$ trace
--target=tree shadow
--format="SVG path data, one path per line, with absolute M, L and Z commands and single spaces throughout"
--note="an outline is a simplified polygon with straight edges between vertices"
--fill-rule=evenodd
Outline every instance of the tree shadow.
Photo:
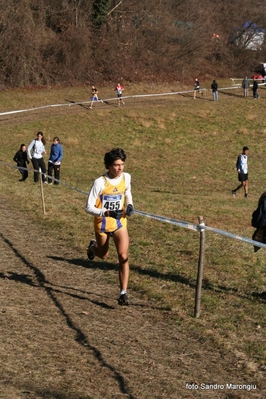
M 13 280 L 17 282 L 22 282 L 20 283 L 26 284 L 32 286 L 39 286 L 39 284 L 35 284 L 29 275 L 25 274 L 20 274 L 13 272 L 7 272 L 9 273 L 8 275 L 1 273 L 0 274 L 0 279 L 4 279 Z
M 63 294 L 77 299 L 82 300 L 88 301 L 95 305 L 99 306 L 103 308 L 112 310 L 116 307 L 108 305 L 104 302 L 91 299 L 86 296 L 77 295 L 70 292 L 63 290 L 69 290 L 81 292 L 85 295 L 91 295 L 98 296 L 104 299 L 104 295 L 73 288 L 74 287 L 56 285 L 51 283 L 45 282 L 45 289 L 53 290 L 53 292 Z M 35 287 L 39 287 L 40 286 L 39 282 L 37 285 L 27 274 L 19 274 L 8 270 L 8 275 L 6 274 L 0 273 L 0 279 L 6 279 L 11 280 L 25 284 Z M 105 296 L 107 299 L 109 297 Z
M 252 297 L 256 298 L 261 302 L 266 302 L 266 291 L 260 293 L 256 292 L 253 292 L 251 293 Z
M 86 347 L 88 351 L 92 352 L 94 356 L 102 366 L 107 368 L 113 373 L 114 377 L 117 382 L 119 387 L 122 394 L 126 394 L 129 399 L 136 399 L 133 395 L 129 393 L 129 389 L 125 380 L 121 373 L 112 365 L 105 360 L 100 350 L 96 347 L 91 344 L 88 338 L 84 333 L 79 327 L 75 325 L 71 318 L 66 311 L 61 303 L 56 296 L 56 290 L 55 290 L 49 286 L 53 285 L 48 281 L 43 273 L 35 265 L 31 263 L 15 248 L 13 244 L 9 239 L 4 237 L 2 233 L 0 233 L 0 236 L 3 240 L 10 248 L 13 252 L 16 257 L 17 257 L 33 272 L 38 283 L 37 285 L 45 290 L 46 294 L 50 298 L 65 320 L 66 324 L 71 330 L 75 332 L 75 341 L 79 343 L 82 347 Z M 23 283 L 31 285 L 33 284 L 32 280 L 27 275 L 14 273 L 10 276 L 15 280 Z M 2 272 L 0 277 L 7 278 Z

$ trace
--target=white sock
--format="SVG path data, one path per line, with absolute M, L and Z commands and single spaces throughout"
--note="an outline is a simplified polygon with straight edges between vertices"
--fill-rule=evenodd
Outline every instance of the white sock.
M 125 290 L 121 290 L 120 295 L 123 295 L 127 293 L 127 291 Z

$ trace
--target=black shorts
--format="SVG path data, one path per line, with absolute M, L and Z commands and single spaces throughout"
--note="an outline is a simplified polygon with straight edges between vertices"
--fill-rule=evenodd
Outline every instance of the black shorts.
M 248 181 L 248 173 L 244 174 L 242 173 L 238 173 L 238 180 L 241 182 Z

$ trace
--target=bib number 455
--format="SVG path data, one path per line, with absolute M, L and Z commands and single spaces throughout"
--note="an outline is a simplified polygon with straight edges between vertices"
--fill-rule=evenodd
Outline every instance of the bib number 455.
M 120 208 L 120 201 L 106 201 L 104 205 L 104 208 L 109 211 L 113 211 L 121 209 Z

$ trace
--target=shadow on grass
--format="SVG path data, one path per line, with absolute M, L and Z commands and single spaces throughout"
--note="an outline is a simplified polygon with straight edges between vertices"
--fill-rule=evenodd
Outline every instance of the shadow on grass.
M 188 286 L 193 289 L 196 289 L 196 281 L 195 281 L 177 273 L 162 273 L 154 269 L 148 268 L 144 269 L 138 266 L 130 265 L 130 269 L 138 274 L 143 276 L 147 276 L 161 280 L 176 282 L 184 285 Z M 60 261 L 67 262 L 72 265 L 93 269 L 104 270 L 104 271 L 109 270 L 118 270 L 118 265 L 101 261 L 99 262 L 91 261 L 77 258 L 73 259 L 69 259 L 55 256 L 51 256 L 50 258 L 56 261 Z M 211 283 L 208 279 L 203 278 L 202 283 L 202 290 L 211 291 L 219 294 L 224 293 L 232 294 L 243 299 L 250 299 L 250 295 L 255 296 L 257 295 L 249 294 L 251 293 L 240 294 L 237 288 L 228 287 L 220 285 L 215 285 Z M 261 298 L 260 293 L 257 296 L 260 300 Z M 266 299 L 266 293 L 265 296 Z
M 117 371 L 115 367 L 108 363 L 104 358 L 100 350 L 94 346 L 90 344 L 89 339 L 78 326 L 76 326 L 64 308 L 61 302 L 56 298 L 56 290 L 46 285 L 52 285 L 46 279 L 44 274 L 33 264 L 28 261 L 14 246 L 12 242 L 8 239 L 4 237 L 2 233 L 0 233 L 0 236 L 4 242 L 8 245 L 13 252 L 15 256 L 19 258 L 34 274 L 38 284 L 33 283 L 32 279 L 28 275 L 22 274 L 12 273 L 10 278 L 21 282 L 26 284 L 38 286 L 43 288 L 48 296 L 52 301 L 56 308 L 58 309 L 65 320 L 66 324 L 71 330 L 75 332 L 75 341 L 79 343 L 82 347 L 86 347 L 88 351 L 92 352 L 94 356 L 102 366 L 108 368 L 113 374 L 122 394 L 126 395 L 130 399 L 137 399 L 132 395 L 130 394 L 126 383 L 121 373 Z M 0 277 L 3 278 L 7 278 L 7 276 L 2 273 Z
M 74 104 L 88 110 L 90 110 L 89 106 L 87 106 L 81 103 L 70 100 L 64 100 L 66 101 L 70 103 L 70 104 Z
M 190 93 L 179 93 L 178 95 L 185 98 L 191 98 L 189 99 L 194 100 L 194 95 Z M 205 94 L 200 94 L 202 95 L 197 95 L 195 99 L 196 100 L 213 101 L 212 98 L 208 98 L 208 99 L 203 95 Z
M 262 302 L 266 302 L 266 291 L 259 293 L 255 292 L 251 293 L 252 297 L 254 297 L 258 299 Z
M 175 273 L 170 273 L 164 274 L 157 271 L 153 269 L 144 268 L 144 269 L 138 266 L 130 265 L 130 269 L 135 272 L 141 275 L 149 276 L 150 277 L 164 280 L 168 280 L 181 283 L 190 286 L 191 288 L 195 288 L 195 284 L 190 282 L 190 280 L 183 276 Z M 67 262 L 74 265 L 87 268 L 103 270 L 118 270 L 118 265 L 112 263 L 92 261 L 81 259 L 68 259 L 60 257 L 52 256 L 48 257 L 56 261 L 60 261 Z
M 140 275 L 146 276 L 160 280 L 170 281 L 182 284 L 188 286 L 193 289 L 196 289 L 196 281 L 188 278 L 177 273 L 162 273 L 154 269 L 148 268 L 143 269 L 138 266 L 131 265 L 130 269 Z M 102 261 L 98 262 L 75 258 L 76 259 L 68 259 L 60 257 L 52 256 L 48 257 L 56 261 L 61 261 L 76 265 L 76 266 L 88 268 L 96 270 L 101 270 L 105 271 L 107 270 L 114 271 L 118 271 L 118 266 L 119 265 Z M 257 293 L 252 293 L 240 294 L 238 288 L 228 287 L 220 285 L 215 285 L 211 283 L 209 279 L 202 279 L 202 290 L 211 291 L 219 294 L 224 293 L 233 294 L 238 297 L 245 299 L 249 299 L 251 295 L 260 299 L 266 298 L 266 292 L 261 294 Z M 188 255 L 191 255 L 191 251 L 187 251 Z M 186 251 L 179 251 L 185 253 Z M 61 287 L 64 288 L 70 288 L 68 287 Z M 77 291 L 81 292 L 80 290 Z
M 66 101 L 70 103 L 70 104 L 74 104 L 83 108 L 88 109 L 86 110 L 91 110 L 90 105 L 85 105 L 81 102 L 76 102 L 72 100 L 64 100 Z M 110 103 L 108 101 L 99 99 L 100 100 L 96 101 L 97 104 L 101 104 L 101 103 L 103 104 L 110 105 Z M 98 105 L 97 106 L 98 108 Z
M 242 98 L 246 100 L 246 99 L 243 94 L 238 94 L 231 92 L 230 92 L 219 90 L 219 93 L 223 94 L 223 95 L 231 97 Z M 251 96 L 250 97 L 251 99 Z

